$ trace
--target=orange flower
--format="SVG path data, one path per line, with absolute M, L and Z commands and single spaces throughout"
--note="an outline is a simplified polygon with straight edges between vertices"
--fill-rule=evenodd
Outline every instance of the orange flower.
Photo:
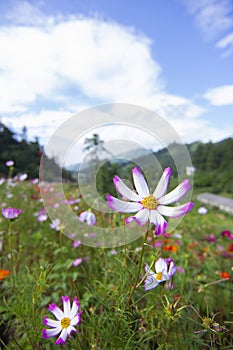
M 195 242 L 193 242 L 189 244 L 188 247 L 189 248 L 191 249 L 196 247 L 197 245 L 197 243 Z
M 172 245 L 166 246 L 166 245 L 163 247 L 164 251 L 169 251 L 176 252 L 178 250 L 178 246 L 174 245 Z
M 225 279 L 229 279 L 230 278 L 230 274 L 227 272 L 223 271 L 222 273 L 221 271 L 221 278 Z
M 2 280 L 11 273 L 10 272 L 10 271 L 2 269 L 0 269 L 0 280 Z

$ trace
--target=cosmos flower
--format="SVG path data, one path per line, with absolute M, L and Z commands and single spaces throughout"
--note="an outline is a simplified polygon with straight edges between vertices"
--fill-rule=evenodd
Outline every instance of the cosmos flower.
M 22 182 L 27 179 L 28 176 L 25 172 L 24 174 L 20 174 L 18 178 L 20 182 Z
M 78 241 L 74 241 L 72 244 L 72 247 L 75 248 L 76 248 L 81 245 L 81 240 L 76 240 Z
M 80 222 L 86 222 L 87 224 L 87 225 L 91 226 L 95 225 L 96 221 L 96 217 L 95 217 L 94 213 L 93 213 L 89 211 L 84 211 L 86 212 L 82 212 L 79 216 L 79 218 L 78 216 Z
M 83 260 L 82 258 L 77 258 L 73 261 L 72 265 L 75 266 L 77 266 L 81 264 Z
M 230 231 L 226 230 L 224 231 L 222 231 L 221 235 L 224 237 L 226 237 L 231 240 L 233 240 L 233 235 Z
M 199 209 L 198 207 L 198 212 L 200 215 L 204 215 L 207 214 L 208 210 L 204 207 L 200 207 Z
M 14 161 L 10 160 L 6 161 L 5 165 L 8 167 L 12 167 L 14 165 Z
M 51 221 L 53 222 L 50 224 L 50 228 L 56 230 L 56 231 L 60 231 L 61 229 L 61 225 L 60 220 L 61 219 L 57 218 Z
M 41 209 L 37 215 L 37 218 L 38 222 L 43 222 L 47 220 L 48 219 L 48 215 L 46 214 L 45 209 Z
M 162 216 L 173 217 L 173 218 L 182 216 L 189 212 L 193 208 L 193 203 L 189 202 L 185 204 L 174 207 L 167 206 L 181 199 L 190 189 L 190 185 L 188 180 L 183 180 L 174 190 L 167 194 L 166 194 L 170 178 L 172 172 L 170 168 L 166 168 L 156 188 L 152 194 L 150 194 L 148 186 L 144 177 L 138 167 L 135 167 L 132 171 L 133 179 L 136 191 L 136 193 L 126 186 L 121 179 L 116 175 L 113 180 L 116 190 L 129 201 L 120 200 L 108 194 L 106 195 L 107 203 L 110 209 L 120 212 L 127 213 L 136 213 L 136 215 L 126 218 L 126 224 L 135 221 L 140 226 L 145 224 L 149 220 L 151 224 L 155 225 L 155 234 L 158 235 L 163 234 L 167 227 L 167 222 Z
M 55 316 L 57 320 L 51 319 L 47 317 L 44 317 L 43 322 L 45 326 L 52 327 L 49 329 L 42 329 L 42 334 L 43 338 L 48 338 L 53 337 L 61 333 L 55 343 L 56 344 L 60 344 L 64 345 L 66 341 L 67 337 L 71 335 L 71 332 L 76 332 L 75 326 L 81 322 L 81 316 L 82 312 L 78 313 L 80 307 L 80 303 L 77 299 L 77 297 L 74 297 L 73 303 L 71 308 L 70 299 L 68 296 L 62 296 L 63 307 L 64 311 L 63 311 L 54 303 L 49 305 L 49 311 Z
M 149 265 L 147 264 L 146 263 L 145 269 L 147 276 L 144 283 L 145 283 L 144 287 L 146 291 L 154 288 L 158 286 L 159 283 L 170 280 L 172 276 L 176 273 L 176 266 L 173 259 L 171 258 L 166 259 L 162 258 L 159 258 L 155 263 L 155 272 L 149 269 Z
M 6 219 L 11 220 L 15 220 L 20 215 L 21 211 L 21 209 L 17 209 L 10 207 L 8 208 L 2 208 L 2 214 Z

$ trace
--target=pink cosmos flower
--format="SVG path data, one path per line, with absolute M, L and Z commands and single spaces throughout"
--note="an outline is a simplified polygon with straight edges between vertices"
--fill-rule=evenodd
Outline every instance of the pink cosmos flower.
M 120 200 L 108 194 L 106 195 L 107 203 L 110 209 L 120 212 L 127 213 L 132 213 L 137 212 L 136 215 L 126 218 L 126 223 L 130 223 L 134 220 L 140 226 L 145 224 L 149 220 L 151 224 L 155 224 L 155 234 L 158 235 L 163 234 L 167 227 L 167 222 L 163 217 L 163 215 L 169 217 L 174 217 L 173 218 L 182 216 L 189 212 L 193 208 L 193 203 L 189 202 L 185 204 L 174 207 L 167 206 L 181 199 L 190 189 L 190 185 L 188 180 L 183 180 L 174 190 L 167 194 L 166 194 L 172 170 L 170 168 L 166 168 L 163 173 L 154 192 L 150 194 L 148 186 L 144 177 L 138 167 L 135 167 L 132 171 L 133 179 L 136 191 L 136 192 L 133 191 L 127 186 L 123 182 L 117 175 L 113 180 L 116 190 L 129 201 Z
M 70 299 L 68 296 L 62 296 L 63 307 L 64 311 L 63 311 L 55 304 L 49 304 L 49 311 L 55 316 L 57 320 L 51 319 L 47 317 L 44 317 L 43 322 L 45 326 L 52 327 L 49 329 L 42 329 L 42 334 L 43 338 L 48 338 L 56 336 L 60 333 L 60 335 L 54 344 L 60 344 L 64 345 L 66 341 L 67 337 L 71 335 L 71 332 L 76 332 L 75 326 L 81 322 L 81 316 L 82 312 L 78 313 L 80 307 L 80 303 L 77 299 L 77 297 L 74 297 L 73 303 L 71 308 Z
M 73 266 L 77 266 L 81 264 L 83 260 L 82 258 L 78 258 L 74 260 L 72 264 Z
M 21 209 L 17 209 L 10 207 L 8 208 L 2 208 L 2 214 L 6 219 L 11 220 L 15 220 L 20 215 L 21 211 Z
M 37 218 L 38 222 L 43 222 L 47 220 L 48 219 L 48 215 L 46 214 L 45 209 L 41 209 L 37 215 Z
M 81 240 L 76 240 L 78 241 L 74 241 L 72 244 L 72 247 L 75 248 L 76 248 L 81 245 Z

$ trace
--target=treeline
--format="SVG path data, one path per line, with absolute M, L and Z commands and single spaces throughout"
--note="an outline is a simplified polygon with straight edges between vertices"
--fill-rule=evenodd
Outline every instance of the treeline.
M 233 173 L 233 138 L 229 138 L 217 143 L 208 142 L 207 144 L 199 143 L 195 151 L 191 155 L 193 164 L 196 168 L 196 172 L 194 178 L 195 182 L 195 186 L 199 188 L 208 188 L 209 191 L 216 193 L 224 192 L 229 193 L 233 193 L 233 183 L 232 179 Z
M 41 157 L 43 153 L 43 147 L 39 143 L 39 141 L 36 137 L 35 141 L 27 141 L 27 131 L 26 127 L 22 127 L 22 133 L 19 135 L 13 132 L 7 127 L 2 123 L 0 121 L 0 177 L 8 175 L 9 170 L 5 163 L 9 160 L 14 161 L 13 175 L 27 173 L 28 178 L 39 178 L 39 172 Z M 51 159 L 44 155 L 45 162 L 49 162 L 51 172 L 51 176 L 47 175 L 47 179 L 53 181 L 54 177 L 54 173 L 59 173 L 60 169 L 55 160 Z
M 215 193 L 233 193 L 233 183 L 232 179 L 233 173 L 233 138 L 229 138 L 217 143 L 205 143 L 197 142 L 186 145 L 189 151 L 193 164 L 196 169 L 194 176 L 194 186 L 198 189 L 205 190 Z M 23 127 L 21 135 L 16 134 L 0 122 L 0 176 L 7 176 L 9 170 L 4 163 L 9 160 L 14 160 L 14 174 L 27 173 L 29 178 L 34 178 L 39 176 L 39 172 L 41 157 L 43 153 L 43 148 L 39 143 L 37 138 L 33 141 L 27 141 L 27 129 Z M 107 192 L 113 192 L 114 188 L 112 181 L 113 176 L 117 174 L 127 179 L 127 174 L 131 174 L 131 169 L 137 162 L 137 158 L 134 158 L 135 164 L 132 162 L 123 162 L 113 163 L 109 160 L 100 168 L 96 179 L 98 191 L 103 194 Z M 169 166 L 173 169 L 173 178 L 176 178 L 176 168 L 177 164 L 174 164 L 173 155 L 178 161 L 179 170 L 182 165 L 182 146 L 176 143 L 169 145 L 170 150 L 164 149 L 158 151 L 153 154 L 162 168 Z M 92 138 L 86 140 L 85 146 L 92 152 L 95 162 L 98 158 L 98 153 L 104 150 L 104 141 L 99 139 L 99 135 L 94 134 Z M 51 159 L 44 155 L 44 161 L 46 164 L 46 180 L 51 181 L 56 181 L 56 174 L 60 174 L 61 170 L 55 159 Z M 151 165 L 151 159 L 146 156 L 140 158 L 140 162 L 142 169 L 148 169 Z M 63 170 L 63 180 L 72 180 L 72 173 L 67 170 Z M 48 174 L 48 169 L 52 172 Z

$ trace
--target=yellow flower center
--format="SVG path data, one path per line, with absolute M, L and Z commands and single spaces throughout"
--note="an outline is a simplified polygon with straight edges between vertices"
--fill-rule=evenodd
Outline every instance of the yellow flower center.
M 70 323 L 70 319 L 66 317 L 61 320 L 61 325 L 62 329 L 67 328 L 69 327 Z
M 150 195 L 142 199 L 144 200 L 141 201 L 141 205 L 142 204 L 144 208 L 152 210 L 156 208 L 158 204 L 158 203 L 155 197 L 151 194 Z
M 156 275 L 156 280 L 160 280 L 158 281 L 162 280 L 162 272 L 158 272 Z

